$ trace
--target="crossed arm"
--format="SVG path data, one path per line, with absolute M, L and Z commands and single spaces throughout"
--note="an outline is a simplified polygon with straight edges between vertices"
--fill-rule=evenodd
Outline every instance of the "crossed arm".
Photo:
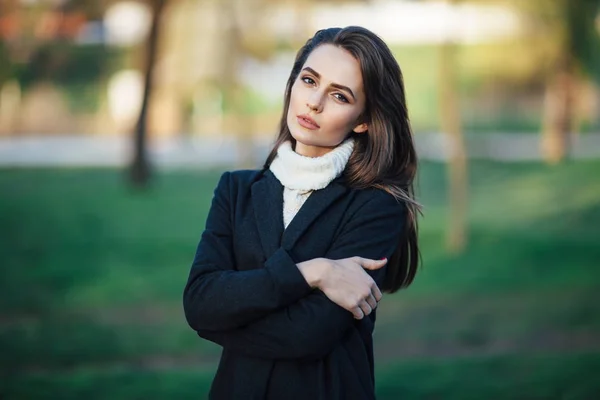
M 243 326 L 279 308 L 289 305 L 310 293 L 311 289 L 289 254 L 281 247 L 264 263 L 264 268 L 240 271 L 234 269 L 230 203 L 229 194 L 229 173 L 225 173 L 221 178 L 214 195 L 204 231 L 200 240 L 184 292 L 183 302 L 186 319 L 191 327 L 196 330 L 215 331 L 225 331 Z
M 190 324 L 201 337 L 246 355 L 276 359 L 320 358 L 329 353 L 355 321 L 353 314 L 332 301 L 319 289 L 312 290 L 287 252 L 281 248 L 266 262 L 264 270 L 234 271 L 232 260 L 225 256 L 226 263 L 222 263 L 217 268 L 216 263 L 198 262 L 198 260 L 209 260 L 209 245 L 230 254 L 226 225 L 220 225 L 219 220 L 228 222 L 227 207 L 216 195 L 207 222 L 207 228 L 202 238 L 186 290 L 186 315 Z M 378 193 L 355 212 L 325 256 L 326 259 L 335 260 L 356 256 L 375 259 L 391 255 L 399 242 L 405 217 L 404 210 L 392 197 L 384 193 Z M 386 272 L 383 268 L 375 271 L 367 271 L 380 287 Z

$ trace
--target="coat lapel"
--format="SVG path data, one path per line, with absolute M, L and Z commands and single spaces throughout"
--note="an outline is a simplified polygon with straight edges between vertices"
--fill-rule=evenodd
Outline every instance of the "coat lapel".
M 326 188 L 315 191 L 311 194 L 287 227 L 283 234 L 281 245 L 284 249 L 288 250 L 292 249 L 294 245 L 311 224 L 325 212 L 327 208 L 339 198 L 347 192 L 347 187 L 343 185 L 341 179 L 337 178 L 329 184 Z
M 275 252 L 280 246 L 287 250 L 291 250 L 298 240 L 314 221 L 324 213 L 329 206 L 346 193 L 348 189 L 342 182 L 342 178 L 338 178 L 331 182 L 326 188 L 315 191 L 311 194 L 284 231 L 283 220 L 283 187 L 271 171 L 267 170 L 261 178 L 252 185 L 251 192 L 255 219 L 264 253 L 267 258 Z
M 260 179 L 252 185 L 251 190 L 252 201 L 256 222 L 263 251 L 266 258 L 270 257 L 280 246 L 283 229 L 283 187 L 275 177 L 271 171 L 267 170 Z

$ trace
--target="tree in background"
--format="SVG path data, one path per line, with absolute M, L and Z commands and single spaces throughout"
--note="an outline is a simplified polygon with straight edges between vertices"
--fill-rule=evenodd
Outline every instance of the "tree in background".
M 254 12 L 242 9 L 243 4 L 238 0 L 221 0 L 220 5 L 220 33 L 223 49 L 219 62 L 221 73 L 218 78 L 223 100 L 223 107 L 231 114 L 232 128 L 238 144 L 238 162 L 240 167 L 249 168 L 254 167 L 254 151 L 252 137 L 252 121 L 244 115 L 244 88 L 238 78 L 239 67 L 243 57 L 248 53 L 248 49 L 244 42 L 243 26 L 256 26 L 258 22 Z M 260 1 L 254 8 L 258 7 L 262 9 L 266 6 Z M 266 42 L 264 39 L 257 42 Z
M 468 208 L 468 169 L 466 145 L 462 127 L 460 105 L 458 90 L 458 73 L 456 65 L 456 56 L 457 46 L 451 37 L 451 32 L 447 32 L 447 39 L 439 45 L 439 100 L 440 128 L 446 136 L 448 147 L 447 175 L 448 179 L 448 222 L 446 232 L 446 246 L 449 251 L 455 253 L 463 251 L 467 244 L 468 234 L 467 212 Z M 456 0 L 447 0 L 447 6 L 452 6 L 456 5 Z
M 542 154 L 547 162 L 552 163 L 560 162 L 569 154 L 572 141 L 572 135 L 577 127 L 576 115 L 581 107 L 578 91 L 582 82 L 590 77 L 600 83 L 600 34 L 596 25 L 599 17 L 600 0 L 557 0 L 553 1 L 541 0 L 522 1 L 518 0 L 484 0 L 489 3 L 500 4 L 511 7 L 523 18 L 524 30 L 523 38 L 530 47 L 531 51 L 528 56 L 537 61 L 537 79 L 541 79 L 545 87 L 542 128 L 540 141 Z
M 134 153 L 129 171 L 131 182 L 135 187 L 146 187 L 150 179 L 151 169 L 147 153 L 147 131 L 149 102 L 151 98 L 153 87 L 153 74 L 156 63 L 158 48 L 158 44 L 161 32 L 161 23 L 163 14 L 165 7 L 166 0 L 149 0 L 152 12 L 150 32 L 147 39 L 145 49 L 144 78 L 144 84 L 142 101 L 138 118 L 134 131 Z
M 541 41 L 543 49 L 532 52 L 541 64 L 539 71 L 545 76 L 546 88 L 541 140 L 543 155 L 548 162 L 556 163 L 568 155 L 577 109 L 577 88 L 585 74 L 600 82 L 600 39 L 598 27 L 600 0 L 559 0 L 551 2 L 544 0 L 523 2 L 519 0 L 490 0 L 473 2 L 475 5 L 484 3 L 508 5 L 524 17 L 527 33 L 533 35 L 533 44 Z M 449 219 L 446 240 L 447 248 L 453 252 L 460 252 L 467 244 L 468 162 L 462 127 L 457 86 L 458 82 L 456 64 L 456 44 L 447 41 L 440 45 L 439 72 L 439 104 L 441 129 L 446 134 L 450 148 L 448 165 Z M 448 6 L 471 2 L 467 0 L 448 0 Z
M 557 43 L 555 58 L 547 83 L 543 129 L 542 134 L 542 151 L 547 162 L 556 163 L 564 159 L 569 153 L 571 145 L 573 132 L 575 128 L 575 114 L 577 98 L 577 85 L 585 72 L 600 83 L 600 74 L 599 70 L 600 58 L 599 54 L 600 44 L 599 35 L 595 25 L 599 10 L 600 2 L 596 0 L 558 0 L 552 3 L 554 10 L 554 15 L 548 15 L 546 10 L 540 8 L 546 28 L 554 30 Z

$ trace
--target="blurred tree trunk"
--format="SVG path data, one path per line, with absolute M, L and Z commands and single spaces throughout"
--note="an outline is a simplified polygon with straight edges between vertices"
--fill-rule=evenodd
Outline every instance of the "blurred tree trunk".
M 544 159 L 549 163 L 557 163 L 563 160 L 570 151 L 571 137 L 574 119 L 574 102 L 573 93 L 576 79 L 575 74 L 574 43 L 569 19 L 567 16 L 570 6 L 565 0 L 558 0 L 556 6 L 559 12 L 564 18 L 558 23 L 549 22 L 549 26 L 559 33 L 557 57 L 554 63 L 547 81 L 545 94 L 541 141 L 541 149 Z
M 555 163 L 559 162 L 569 155 L 574 131 L 577 106 L 576 90 L 578 81 L 582 72 L 586 72 L 595 82 L 600 82 L 600 40 L 596 26 L 600 10 L 600 0 L 557 0 L 554 6 L 558 8 L 557 14 L 561 16 L 560 23 L 551 23 L 552 28 L 559 30 L 560 39 L 557 57 L 547 86 L 546 93 L 543 128 L 541 145 L 545 160 L 550 163 Z
M 448 182 L 448 193 L 449 207 L 448 222 L 446 234 L 446 245 L 448 250 L 453 253 L 459 253 L 466 247 L 468 239 L 467 225 L 468 191 L 468 176 L 467 153 L 462 127 L 458 94 L 457 89 L 458 72 L 456 68 L 456 44 L 449 39 L 440 45 L 439 58 L 439 83 L 440 87 L 439 98 L 440 120 L 441 128 L 447 138 L 449 145 L 449 156 L 447 164 Z M 452 5 L 454 1 L 450 0 L 448 4 Z
M 542 136 L 542 152 L 545 160 L 549 163 L 556 163 L 561 161 L 570 153 L 571 137 L 573 128 L 574 114 L 574 90 L 576 78 L 575 75 L 573 58 L 568 47 L 564 45 L 556 65 L 556 69 L 552 75 L 547 85 L 544 104 L 544 116 Z
M 135 127 L 134 136 L 134 155 L 129 171 L 130 182 L 136 187 L 146 187 L 149 181 L 151 173 L 151 168 L 147 153 L 147 128 L 149 103 L 151 98 L 153 86 L 153 74 L 157 57 L 158 40 L 160 36 L 161 20 L 166 0 L 151 0 L 152 16 L 150 32 L 146 43 L 145 58 L 144 90 L 142 100 L 139 116 Z
M 222 71 L 220 78 L 220 84 L 223 95 L 225 110 L 224 114 L 229 117 L 230 125 L 236 138 L 238 167 L 254 167 L 254 157 L 252 119 L 243 114 L 243 89 L 238 79 L 238 69 L 243 52 L 240 22 L 238 21 L 237 0 L 221 0 L 221 23 L 223 36 Z

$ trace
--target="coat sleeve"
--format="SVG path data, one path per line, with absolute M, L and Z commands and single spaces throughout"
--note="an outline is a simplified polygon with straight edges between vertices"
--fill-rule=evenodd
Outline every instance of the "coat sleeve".
M 215 191 L 205 228 L 198 246 L 184 291 L 183 300 L 184 311 L 188 324 L 195 330 L 211 331 L 238 328 L 275 310 L 290 304 L 310 293 L 311 289 L 288 253 L 280 247 L 264 264 L 264 268 L 242 271 L 235 270 L 232 240 L 232 220 L 230 186 L 230 173 L 224 173 Z
M 284 308 L 273 312 L 243 327 L 234 330 L 219 332 L 198 331 L 199 335 L 224 347 L 251 356 L 273 359 L 319 359 L 329 354 L 340 341 L 347 330 L 351 328 L 356 321 L 351 313 L 331 301 L 320 290 L 315 290 L 311 294 Z M 380 192 L 356 212 L 335 241 L 325 257 L 331 259 L 338 259 L 359 256 L 375 259 L 391 256 L 400 241 L 406 219 L 406 209 L 387 193 Z M 376 271 L 368 271 L 380 287 L 385 273 L 385 267 Z

